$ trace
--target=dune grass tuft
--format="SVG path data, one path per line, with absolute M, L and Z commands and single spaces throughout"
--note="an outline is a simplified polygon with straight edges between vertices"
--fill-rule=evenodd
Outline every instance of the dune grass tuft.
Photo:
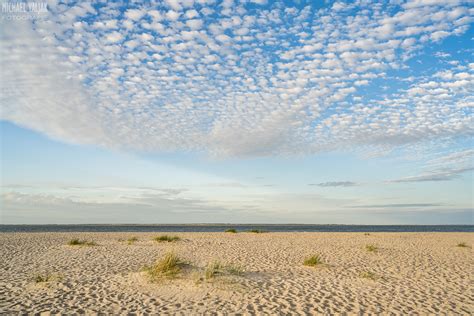
M 33 280 L 35 283 L 45 283 L 62 280 L 62 276 L 54 274 L 45 273 L 43 274 L 39 273 L 39 274 L 34 275 Z
M 96 246 L 97 244 L 93 241 L 82 240 L 76 239 L 71 239 L 68 243 L 68 245 L 75 246 Z
M 374 245 L 366 245 L 365 248 L 368 252 L 375 252 L 379 249 Z
M 159 260 L 154 264 L 150 266 L 148 266 L 143 269 L 149 276 L 152 282 L 156 282 L 163 279 L 176 277 L 181 271 L 181 267 L 184 263 L 175 253 L 171 252 L 166 254 L 165 254 L 163 258 Z
M 370 236 L 370 233 L 367 232 L 363 234 L 366 236 Z
M 248 230 L 248 232 L 253 233 L 258 233 L 256 234 L 262 233 L 266 233 L 266 231 L 258 229 L 250 229 L 252 230 Z
M 313 255 L 304 259 L 303 265 L 308 266 L 315 266 L 320 265 L 323 263 L 321 257 L 318 255 Z
M 155 241 L 160 242 L 175 242 L 180 240 L 180 237 L 176 236 L 165 235 L 161 235 L 154 238 Z
M 361 278 L 365 278 L 367 279 L 374 280 L 378 279 L 378 277 L 374 272 L 368 271 L 363 271 L 365 272 L 361 272 L 360 275 Z
M 205 272 L 205 278 L 207 279 L 211 279 L 217 277 L 217 276 L 240 275 L 243 273 L 243 268 L 240 266 L 228 264 L 225 264 L 219 261 L 213 261 L 206 267 Z
M 34 282 L 37 283 L 45 283 L 51 281 L 53 278 L 53 276 L 49 274 L 38 274 L 34 276 Z
M 138 238 L 136 237 L 132 237 L 127 240 L 128 245 L 130 245 L 136 242 L 137 240 L 138 242 Z
M 457 247 L 465 248 L 469 248 L 470 247 L 466 244 L 468 243 L 462 242 L 461 242 L 457 244 Z
M 227 233 L 237 233 L 237 230 L 233 228 L 231 228 L 224 231 Z

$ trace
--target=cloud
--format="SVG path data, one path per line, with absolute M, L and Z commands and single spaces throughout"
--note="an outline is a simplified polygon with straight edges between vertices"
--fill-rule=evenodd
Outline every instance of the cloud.
M 177 197 L 174 191 L 169 194 L 164 192 L 160 194 L 144 193 L 132 196 L 122 196 L 118 201 L 98 201 L 75 197 L 65 197 L 48 194 L 31 194 L 12 191 L 0 194 L 0 200 L 2 204 L 2 220 L 6 222 L 63 223 L 175 223 L 184 221 L 198 223 L 203 221 L 202 216 L 206 216 L 207 221 L 218 221 L 225 222 L 225 218 L 245 218 L 251 207 L 241 208 L 234 206 L 230 207 L 217 202 L 193 198 Z M 182 218 L 182 213 L 186 213 L 186 218 Z
M 126 2 L 87 5 L 79 3 L 50 4 L 44 18 L 33 21 L 1 20 L 1 118 L 69 143 L 92 144 L 116 149 L 136 151 L 184 151 L 203 152 L 213 156 L 253 157 L 273 155 L 299 155 L 366 147 L 384 153 L 394 148 L 442 139 L 469 138 L 474 134 L 471 107 L 474 83 L 474 65 L 461 60 L 440 69 L 426 68 L 424 72 L 414 72 L 407 62 L 426 53 L 424 49 L 449 37 L 465 34 L 469 30 L 471 10 L 464 2 L 418 3 L 376 5 L 376 1 L 344 5 L 337 3 L 330 7 L 287 7 L 284 2 L 253 1 L 262 5 L 225 1 L 220 5 L 213 5 L 212 1 L 186 1 L 170 0 L 165 3 L 135 5 L 130 9 Z M 368 88 L 377 92 L 380 86 L 396 86 L 388 92 L 365 94 Z M 402 81 L 395 80 L 387 73 L 401 73 Z
M 330 187 L 346 187 L 357 186 L 358 184 L 358 183 L 350 181 L 328 181 L 330 182 L 325 182 L 314 184 L 308 184 L 311 186 Z
M 146 11 L 134 9 L 128 9 L 124 14 L 126 17 L 132 20 L 137 21 L 141 19 L 146 13 Z
M 106 41 L 109 43 L 115 43 L 119 42 L 123 40 L 123 35 L 120 33 L 116 31 L 106 34 Z
M 401 203 L 399 204 L 380 204 L 364 205 L 360 205 L 350 206 L 348 207 L 355 208 L 382 208 L 380 209 L 389 208 L 418 208 L 435 207 L 444 206 L 443 204 L 429 203 Z
M 420 175 L 407 177 L 388 181 L 393 183 L 416 182 L 427 182 L 444 181 L 448 181 L 460 177 L 461 174 L 474 170 L 473 166 L 468 168 L 450 169 L 438 170 L 434 170 Z

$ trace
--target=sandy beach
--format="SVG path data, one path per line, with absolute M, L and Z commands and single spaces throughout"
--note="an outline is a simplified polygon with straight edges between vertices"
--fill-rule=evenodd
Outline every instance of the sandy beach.
M 172 242 L 158 242 L 152 239 L 161 233 L 0 233 L 0 314 L 35 313 L 55 314 L 59 313 L 114 314 L 124 313 L 149 314 L 301 314 L 378 313 L 415 314 L 468 314 L 474 311 L 474 300 L 471 282 L 474 259 L 471 246 L 474 240 L 472 233 L 334 233 L 176 233 L 180 240 Z M 152 264 L 169 252 L 174 252 L 187 265 L 173 278 L 168 278 L 152 283 L 142 268 Z M 240 273 L 205 278 L 206 265 L 216 260 L 230 266 L 239 266 Z M 312 255 L 319 255 L 322 262 L 314 267 L 303 265 L 304 259 Z M 93 246 L 72 246 L 67 243 L 74 238 L 96 242 Z M 133 243 L 126 240 L 132 237 L 138 238 Z M 467 247 L 456 246 L 464 242 Z

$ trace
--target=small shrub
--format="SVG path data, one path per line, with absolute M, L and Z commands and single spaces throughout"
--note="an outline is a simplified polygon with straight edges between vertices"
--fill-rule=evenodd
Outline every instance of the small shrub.
M 237 233 L 237 230 L 233 228 L 231 228 L 224 231 L 227 233 Z
M 365 236 L 370 236 L 370 233 L 366 233 L 368 232 L 364 233 Z
M 136 242 L 137 240 L 138 242 L 138 238 L 136 237 L 132 237 L 127 240 L 128 245 L 130 245 Z
M 207 266 L 205 270 L 205 277 L 206 279 L 210 279 L 214 278 L 218 276 L 233 275 L 240 275 L 244 272 L 243 271 L 242 267 L 228 264 L 224 264 L 219 261 L 214 261 Z
M 372 245 L 366 245 L 365 248 L 368 252 L 373 252 L 377 251 L 378 248 L 376 246 Z
M 180 237 L 176 236 L 165 235 L 161 235 L 154 238 L 155 241 L 160 242 L 172 242 L 179 241 L 180 239 Z
M 258 229 L 250 229 L 252 230 L 248 230 L 248 232 L 253 233 L 258 233 L 256 234 L 261 233 L 265 233 L 266 231 Z
M 458 247 L 464 248 L 468 248 L 469 246 L 464 242 L 460 242 L 462 243 L 458 243 L 457 246 Z
M 181 270 L 181 265 L 185 263 L 174 253 L 167 253 L 163 258 L 157 261 L 154 265 L 143 268 L 145 272 L 147 272 L 152 282 L 155 282 L 167 278 L 174 278 L 179 274 Z
M 95 242 L 91 241 L 81 240 L 77 239 L 73 239 L 68 242 L 68 245 L 75 246 L 93 246 L 98 245 Z
M 360 277 L 363 278 L 369 279 L 371 280 L 375 280 L 379 277 L 373 272 L 369 271 L 365 271 L 361 273 L 360 272 Z
M 322 261 L 320 256 L 318 255 L 313 255 L 311 256 L 306 258 L 303 263 L 306 266 L 316 266 L 322 264 Z

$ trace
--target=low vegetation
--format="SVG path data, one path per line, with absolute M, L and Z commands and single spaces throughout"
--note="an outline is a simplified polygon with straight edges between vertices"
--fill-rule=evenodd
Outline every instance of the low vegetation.
M 466 244 L 468 243 L 462 242 L 460 243 L 459 244 L 458 242 L 457 247 L 465 248 L 469 248 L 470 247 Z
M 34 277 L 35 284 L 36 283 L 43 283 L 51 281 L 53 279 L 52 275 L 48 274 L 39 274 Z
M 379 249 L 374 245 L 366 245 L 365 248 L 368 252 L 375 252 Z
M 150 266 L 145 267 L 143 270 L 147 273 L 153 283 L 164 279 L 174 278 L 180 273 L 182 265 L 184 265 L 184 263 L 176 254 L 171 252 L 166 254 L 163 258 L 159 260 L 154 264 Z
M 130 245 L 138 241 L 138 238 L 136 237 L 132 237 L 127 240 L 128 245 Z
M 323 263 L 321 257 L 318 255 L 312 255 L 312 256 L 305 258 L 303 264 L 306 266 L 312 266 L 312 267 L 320 265 Z
M 73 246 L 96 246 L 97 244 L 93 241 L 82 240 L 76 239 L 71 239 L 68 243 L 68 245 Z
M 33 281 L 36 283 L 46 283 L 54 281 L 59 281 L 63 278 L 61 276 L 47 273 L 43 274 L 37 274 L 33 277 Z
M 227 233 L 237 233 L 237 230 L 233 228 L 231 228 L 224 231 Z
M 261 233 L 265 233 L 266 231 L 258 229 L 250 229 L 252 230 L 248 230 L 248 232 L 253 233 L 258 233 L 256 234 Z
M 366 233 L 368 232 L 364 233 L 365 236 L 370 236 L 370 233 Z
M 206 279 L 210 279 L 214 278 L 218 276 L 241 275 L 243 272 L 243 270 L 241 266 L 232 265 L 228 264 L 224 264 L 219 261 L 214 261 L 207 266 L 205 270 L 205 277 Z
M 374 280 L 378 279 L 378 276 L 373 272 L 369 271 L 365 271 L 361 273 L 360 272 L 360 277 L 362 278 L 371 279 L 369 280 Z
M 155 241 L 160 242 L 175 242 L 180 240 L 180 237 L 176 236 L 165 235 L 161 235 L 154 238 Z

